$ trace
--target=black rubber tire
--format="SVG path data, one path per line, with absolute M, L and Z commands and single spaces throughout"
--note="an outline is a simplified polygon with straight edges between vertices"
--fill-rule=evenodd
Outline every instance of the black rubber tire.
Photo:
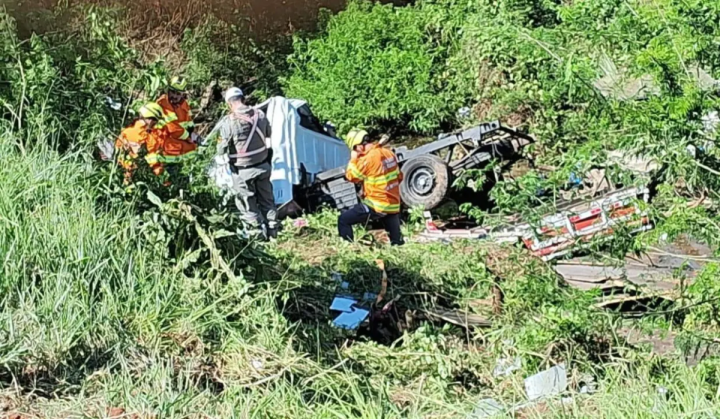
M 428 154 L 416 157 L 408 161 L 402 166 L 403 178 L 400 188 L 402 201 L 405 206 L 411 208 L 421 206 L 426 210 L 432 210 L 442 203 L 446 197 L 450 184 L 450 176 L 449 169 L 445 162 L 435 155 Z M 428 179 L 432 179 L 432 184 L 427 184 Z

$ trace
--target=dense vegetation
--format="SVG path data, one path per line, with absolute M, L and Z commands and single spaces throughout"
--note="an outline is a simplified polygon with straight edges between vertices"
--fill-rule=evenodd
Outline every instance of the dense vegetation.
M 236 41 L 244 32 L 210 17 L 184 33 L 182 41 L 161 51 L 146 51 L 141 40 L 124 32 L 121 12 L 95 8 L 67 9 L 76 25 L 20 40 L 11 18 L 0 12 L 0 260 L 0 415 L 100 417 L 113 410 L 149 417 L 465 417 L 482 398 L 493 397 L 508 405 L 523 399 L 522 377 L 562 361 L 571 371 L 571 400 L 527 407 L 521 414 L 533 417 L 715 417 L 719 412 L 720 361 L 712 356 L 689 368 L 679 356 L 658 356 L 628 344 L 617 330 L 628 323 L 620 316 L 592 308 L 594 295 L 563 288 L 548 266 L 515 249 L 468 242 L 452 246 L 412 244 L 400 249 L 340 243 L 334 233 L 335 214 L 328 211 L 308 217 L 309 228 L 288 226 L 279 242 L 263 247 L 240 239 L 239 224 L 205 181 L 203 160 L 186 169 L 193 181 L 165 189 L 150 177 L 125 191 L 115 169 L 92 158 L 96 140 L 118 133 L 139 103 L 158 94 L 167 75 L 182 72 L 191 80 L 194 104 L 208 123 L 221 111 L 214 94 L 229 84 L 241 84 L 258 100 L 281 91 L 309 100 L 320 117 L 337 122 L 342 132 L 355 124 L 423 135 L 494 117 L 523 128 L 539 139 L 529 154 L 538 166 L 553 166 L 553 171 L 532 170 L 515 180 L 500 181 L 491 192 L 495 210 L 471 212 L 478 219 L 511 212 L 537 213 L 550 207 L 570 176 L 605 164 L 608 149 L 648 155 L 662 163 L 653 204 L 658 228 L 652 234 L 620 240 L 611 247 L 641 249 L 667 232 L 667 241 L 687 233 L 716 247 L 720 230 L 715 205 L 718 189 L 715 133 L 702 127 L 702 117 L 717 107 L 717 87 L 698 82 L 699 69 L 720 76 L 720 1 L 666 0 L 642 1 L 422 0 L 403 8 L 352 2 L 345 11 L 327 18 L 320 30 L 273 46 Z M 713 259 L 677 304 L 632 325 L 676 334 L 679 350 L 717 340 L 717 266 Z M 337 288 L 332 272 L 342 273 L 354 292 L 379 291 L 378 257 L 386 261 L 401 330 L 389 324 L 384 333 L 356 336 L 330 327 L 328 305 Z M 427 309 L 458 308 L 491 316 L 485 302 L 500 276 L 506 304 L 489 329 L 467 329 L 424 319 Z M 641 77 L 652 80 L 642 100 L 602 94 L 595 82 L 605 76 L 618 84 Z M 493 375 L 497 359 L 522 357 L 521 369 L 507 376 Z M 628 184 L 642 180 L 611 166 L 607 169 L 614 181 Z M 595 381 L 597 393 L 579 394 L 581 387 Z M 470 119 L 456 114 L 463 105 L 474 109 Z M 686 206 L 686 202 L 702 197 L 711 205 Z M 405 230 L 409 236 L 416 226 L 410 219 Z

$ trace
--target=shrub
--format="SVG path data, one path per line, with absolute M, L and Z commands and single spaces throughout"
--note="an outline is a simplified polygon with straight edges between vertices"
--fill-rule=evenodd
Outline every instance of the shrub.
M 448 60 L 456 49 L 460 18 L 467 8 L 452 0 L 420 1 L 416 6 L 401 8 L 362 1 L 352 1 L 346 10 L 330 18 L 324 33 L 316 39 L 295 38 L 293 55 L 289 59 L 292 74 L 284 82 L 287 95 L 309 100 L 317 114 L 338 124 L 340 131 L 346 131 L 356 125 L 370 126 L 374 125 L 393 124 L 419 132 L 430 132 L 451 121 L 455 111 L 467 101 L 471 93 L 463 88 L 464 77 L 454 73 L 453 67 L 448 67 Z

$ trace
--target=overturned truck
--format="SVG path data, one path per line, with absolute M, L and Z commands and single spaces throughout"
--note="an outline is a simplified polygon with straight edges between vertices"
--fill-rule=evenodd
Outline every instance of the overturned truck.
M 284 215 L 301 210 L 314 211 L 324 205 L 343 210 L 360 202 L 356 185 L 345 180 L 345 169 L 351 155 L 345 143 L 334 135 L 332 129 L 319 123 L 304 101 L 281 98 L 273 98 L 259 106 L 267 114 L 273 129 L 273 181 L 276 202 Z M 532 137 L 504 126 L 498 121 L 491 121 L 459 132 L 441 135 L 434 141 L 416 148 L 399 147 L 393 148 L 404 176 L 401 186 L 402 202 L 407 207 L 422 207 L 428 211 L 436 207 L 450 196 L 453 180 L 467 170 L 482 168 L 493 160 L 505 160 L 514 158 L 522 148 L 533 142 Z

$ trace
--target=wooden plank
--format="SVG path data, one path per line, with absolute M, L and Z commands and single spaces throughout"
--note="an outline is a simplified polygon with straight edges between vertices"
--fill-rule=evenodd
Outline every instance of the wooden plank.
M 624 273 L 622 269 L 613 267 L 604 266 L 559 264 L 555 267 L 555 271 L 559 274 L 566 280 L 593 283 L 599 283 L 611 280 L 619 280 L 624 277 Z
M 628 265 L 620 268 L 593 264 L 560 264 L 555 267 L 555 271 L 570 285 L 581 290 L 601 289 L 603 290 L 626 286 L 635 286 L 656 291 L 668 291 L 677 287 L 679 283 L 674 277 L 674 270 L 667 268 L 658 268 L 646 266 Z
M 458 326 L 467 328 L 471 326 L 480 327 L 492 327 L 492 322 L 485 317 L 475 314 L 469 313 L 459 310 L 446 310 L 436 309 L 434 310 L 422 310 L 428 317 L 447 322 Z
M 579 281 L 569 280 L 564 280 L 568 285 L 574 288 L 578 289 L 582 291 L 588 291 L 592 290 L 597 289 L 605 291 L 607 290 L 626 287 L 628 284 L 627 282 L 620 280 L 612 280 L 600 283 L 596 283 Z
M 671 292 L 665 292 L 663 293 L 630 295 L 624 294 L 612 296 L 611 298 L 604 299 L 593 306 L 596 308 L 602 309 L 613 305 L 617 305 L 629 302 L 637 302 L 659 298 L 671 301 L 674 301 L 677 297 L 675 293 Z

